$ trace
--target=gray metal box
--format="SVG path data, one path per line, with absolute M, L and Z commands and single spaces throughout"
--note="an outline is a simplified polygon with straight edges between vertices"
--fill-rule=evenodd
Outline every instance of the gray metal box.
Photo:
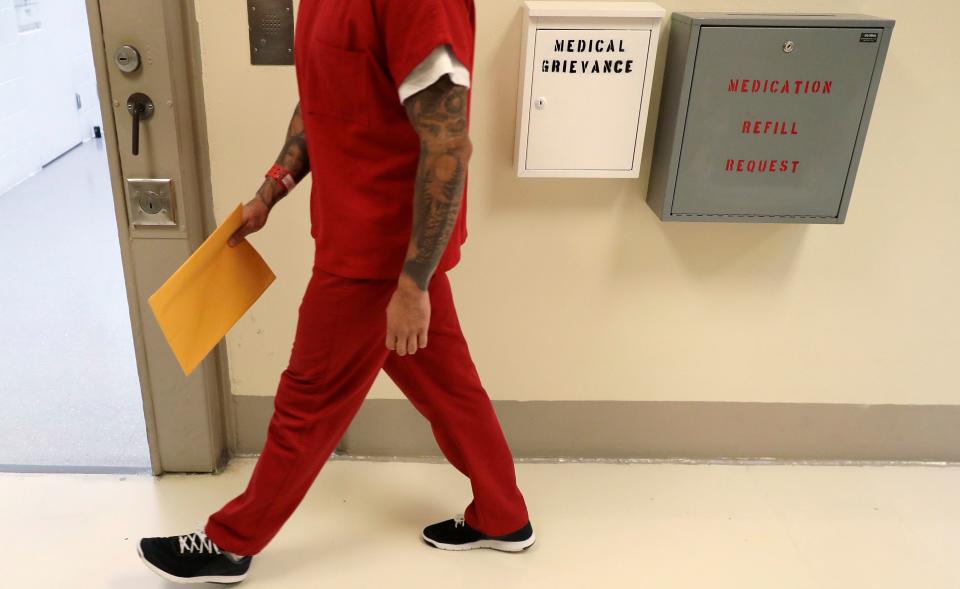
M 826 15 L 675 13 L 672 19 L 648 203 L 663 221 L 786 222 L 839 224 L 844 221 L 894 21 L 862 15 Z

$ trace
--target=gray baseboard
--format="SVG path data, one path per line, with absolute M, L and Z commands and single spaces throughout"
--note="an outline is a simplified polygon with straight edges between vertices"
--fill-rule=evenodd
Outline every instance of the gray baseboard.
M 768 459 L 788 461 L 889 461 L 960 462 L 960 406 L 702 402 L 612 401 L 494 401 L 494 405 L 515 458 L 681 459 L 700 460 L 733 459 Z M 341 442 L 338 453 L 365 456 L 429 457 L 441 455 L 427 421 L 404 399 L 367 399 Z M 273 397 L 233 396 L 238 426 L 235 453 L 258 454 L 262 449 L 273 408 Z

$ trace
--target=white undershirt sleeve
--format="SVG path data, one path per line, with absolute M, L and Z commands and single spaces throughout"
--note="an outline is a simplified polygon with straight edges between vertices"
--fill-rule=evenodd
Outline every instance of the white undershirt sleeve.
M 404 79 L 399 88 L 399 95 L 401 103 L 411 96 L 429 87 L 444 75 L 449 75 L 452 83 L 470 88 L 470 72 L 456 57 L 449 45 L 444 44 L 437 47 Z

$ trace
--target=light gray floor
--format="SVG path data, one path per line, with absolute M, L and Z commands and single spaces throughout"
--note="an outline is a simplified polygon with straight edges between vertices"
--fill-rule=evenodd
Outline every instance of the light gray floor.
M 49 165 L 45 170 L 0 196 L 0 465 L 51 465 L 71 467 L 149 467 L 149 455 L 125 291 L 107 160 L 102 140 L 91 140 Z
M 508 554 L 485 550 L 450 552 L 430 548 L 418 537 L 423 526 L 462 513 L 471 498 L 470 481 L 448 464 L 335 460 L 329 461 L 294 514 L 267 547 L 253 559 L 249 578 L 237 589 L 425 589 L 957 589 L 960 585 L 960 468 L 847 466 L 518 463 L 517 478 L 538 540 L 526 553 Z M 257 461 L 234 459 L 221 475 L 0 475 L 0 524 L 5 535 L 0 560 L 3 587 L 14 589 L 176 589 L 143 566 L 135 550 L 140 537 L 189 533 L 245 488 Z

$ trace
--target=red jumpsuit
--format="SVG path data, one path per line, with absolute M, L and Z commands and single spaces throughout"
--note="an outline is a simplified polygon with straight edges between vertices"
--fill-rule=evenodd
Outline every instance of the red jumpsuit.
M 439 44 L 449 44 L 460 61 L 472 71 L 475 22 L 473 0 L 301 0 L 296 35 L 297 73 L 312 173 L 311 219 L 316 248 L 313 273 L 299 309 L 299 319 L 289 364 L 281 376 L 266 443 L 245 491 L 209 517 L 204 531 L 221 548 L 244 556 L 260 553 L 295 510 L 353 419 L 381 367 L 427 419 L 446 458 L 472 482 L 473 498 L 463 514 L 468 525 L 490 536 L 509 534 L 529 522 L 525 501 L 517 486 L 512 456 L 489 398 L 481 384 L 459 324 L 446 271 L 459 261 L 459 248 L 465 237 L 465 206 L 428 291 L 432 307 L 427 347 L 403 358 L 386 348 L 386 307 L 397 285 L 411 231 L 414 184 L 421 145 L 396 94 L 401 81 Z

